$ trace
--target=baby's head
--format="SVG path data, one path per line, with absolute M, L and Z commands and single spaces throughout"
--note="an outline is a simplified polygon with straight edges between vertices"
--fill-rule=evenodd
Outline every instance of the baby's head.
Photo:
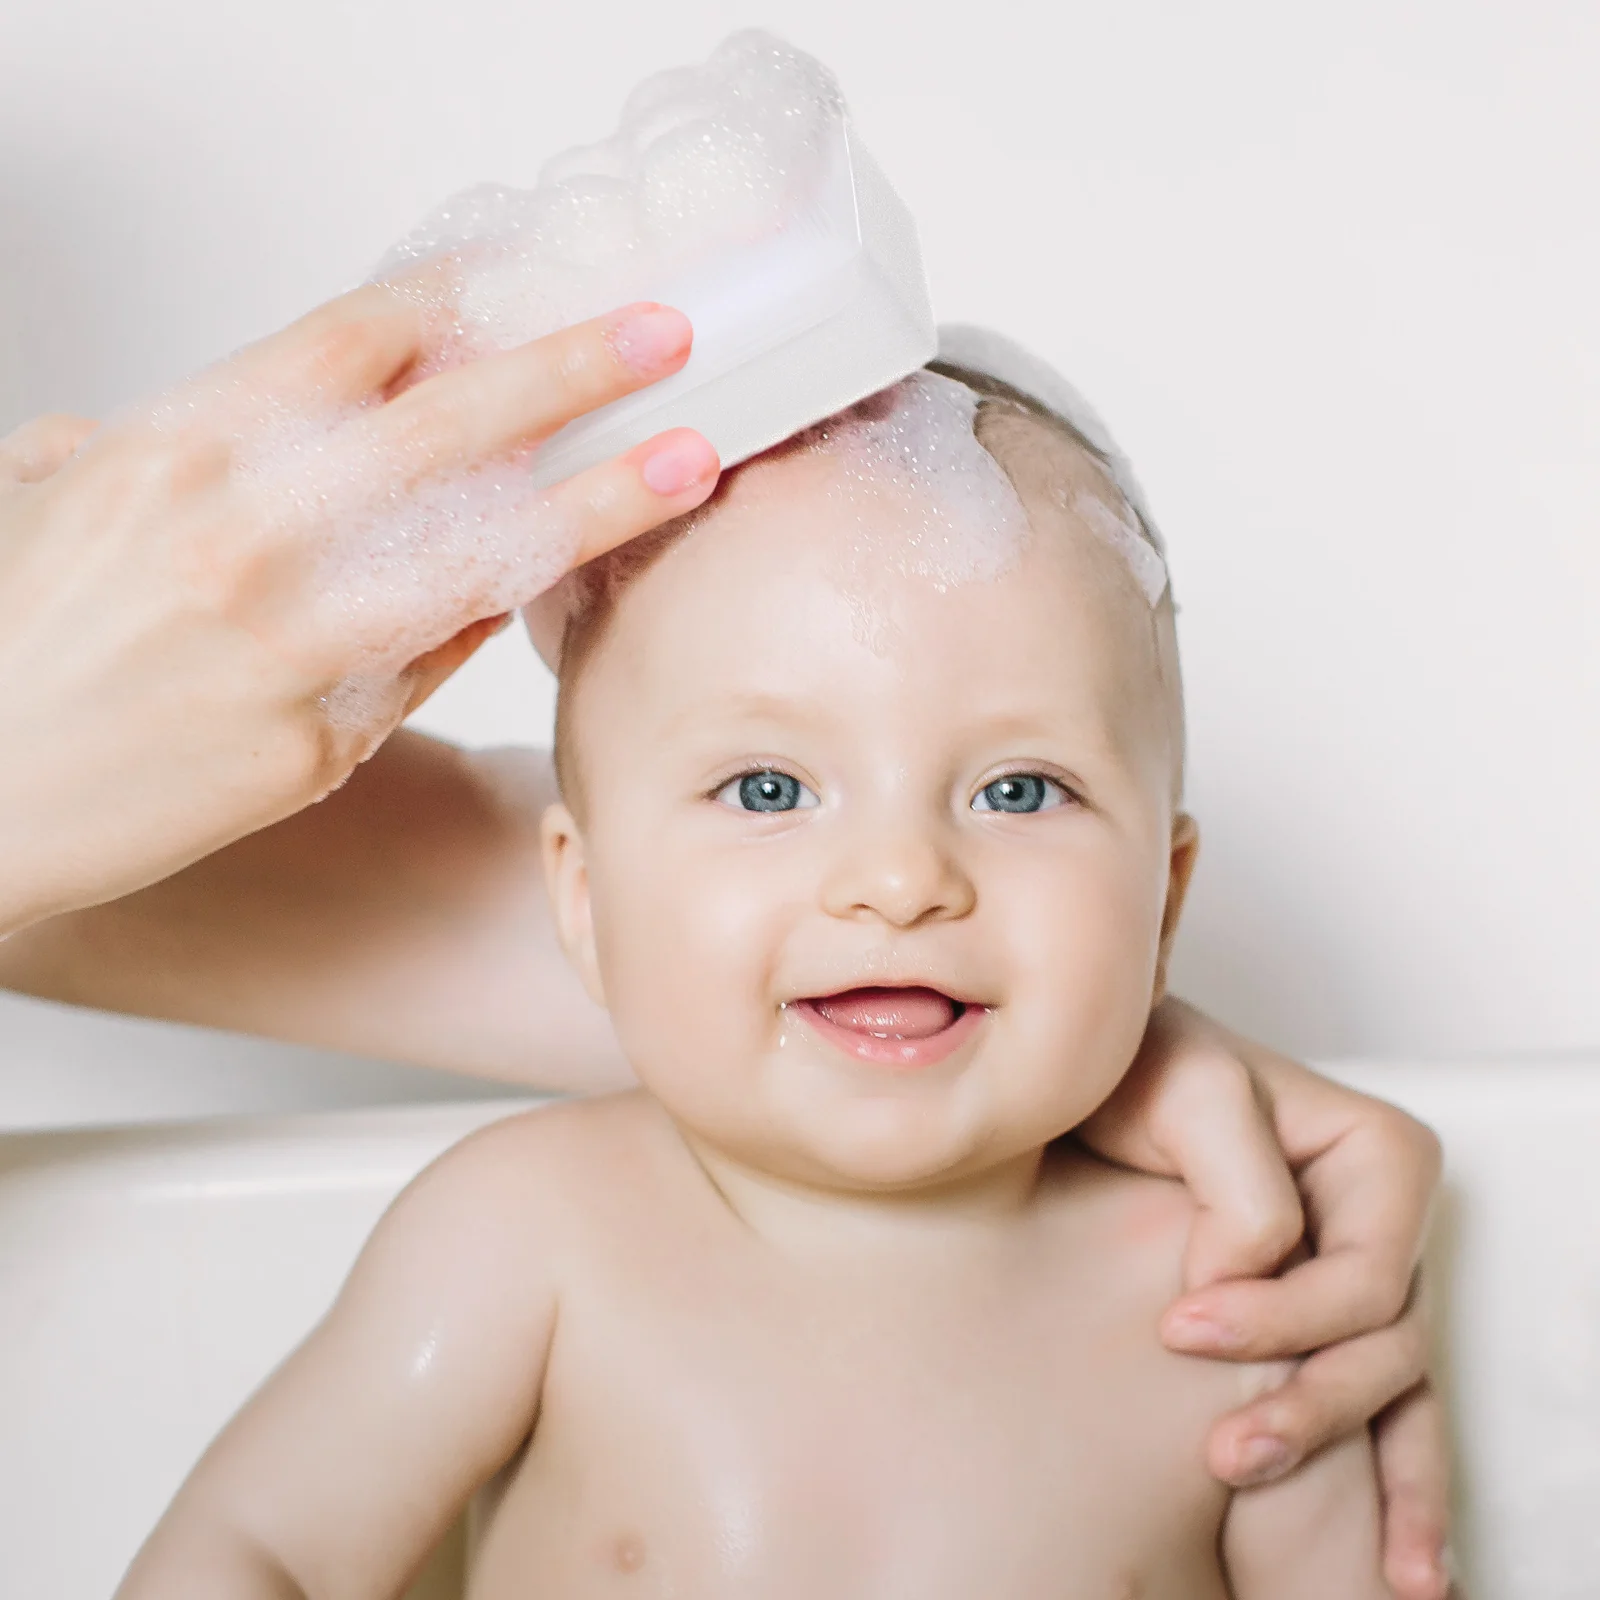
M 567 593 L 556 752 L 564 802 L 545 817 L 546 863 L 562 938 L 592 993 L 608 1007 L 634 1070 L 692 1138 L 761 1173 L 826 1186 L 891 1191 L 953 1183 L 1035 1150 L 1085 1119 L 1127 1071 L 1159 992 L 1196 841 L 1180 807 L 1184 731 L 1171 602 L 1127 547 L 1141 527 L 1101 457 L 1062 422 L 996 382 L 924 374 L 730 474 L 703 511 L 579 574 Z

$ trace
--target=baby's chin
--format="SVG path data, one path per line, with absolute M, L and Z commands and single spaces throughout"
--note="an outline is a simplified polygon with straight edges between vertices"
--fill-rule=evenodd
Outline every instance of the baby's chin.
M 760 1177 L 836 1193 L 932 1197 L 954 1186 L 981 1181 L 1045 1145 L 1062 1130 L 1042 1126 L 1018 1126 L 959 1095 L 919 1096 L 896 1093 L 811 1094 L 792 1087 L 764 1100 L 758 1110 L 745 1100 L 726 1120 L 706 1116 L 704 1107 L 681 1111 L 664 1102 L 664 1108 L 691 1143 Z

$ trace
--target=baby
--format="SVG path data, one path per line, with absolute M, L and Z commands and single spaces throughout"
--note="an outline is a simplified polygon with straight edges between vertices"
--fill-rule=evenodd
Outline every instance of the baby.
M 917 377 L 730 475 L 708 508 L 571 579 L 531 620 L 561 670 L 556 750 L 563 800 L 544 817 L 546 871 L 563 942 L 591 992 L 607 1006 L 641 1089 L 507 1119 L 452 1149 L 396 1200 L 326 1320 L 211 1447 L 124 1580 L 123 1599 L 398 1596 L 473 1497 L 470 1596 L 800 1600 L 1380 1600 L 1378 1510 L 1369 1443 L 1340 1444 L 1280 1484 L 1230 1495 L 1205 1469 L 1210 1422 L 1282 1373 L 1175 1356 L 1157 1340 L 1194 1213 L 1183 1187 L 1103 1165 L 1068 1138 L 1126 1073 L 1159 996 L 1198 842 L 1181 800 L 1183 719 L 1170 592 L 1133 492 L 1104 451 L 1032 397 L 990 377 L 959 371 Z

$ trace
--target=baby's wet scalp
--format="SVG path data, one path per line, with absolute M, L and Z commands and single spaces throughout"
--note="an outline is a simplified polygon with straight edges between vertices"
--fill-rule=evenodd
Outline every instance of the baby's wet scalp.
M 1069 424 L 996 379 L 955 371 L 921 373 L 729 472 L 706 506 L 586 566 L 547 601 L 542 649 L 559 657 L 555 757 L 563 794 L 576 806 L 582 789 L 573 752 L 579 682 L 610 631 L 619 599 L 636 579 L 700 529 L 721 522 L 759 523 L 764 505 L 814 503 L 818 523 L 831 541 L 830 573 L 857 615 L 856 638 L 878 651 L 892 648 L 890 616 L 897 585 L 926 584 L 942 592 L 1003 576 L 1038 537 L 1066 547 L 1074 592 L 1087 598 L 1117 660 L 1115 714 L 1144 726 L 1162 744 L 1176 807 L 1182 791 L 1184 721 L 1172 599 L 1162 556 L 1098 450 Z M 551 637 L 550 611 L 563 614 L 558 648 Z

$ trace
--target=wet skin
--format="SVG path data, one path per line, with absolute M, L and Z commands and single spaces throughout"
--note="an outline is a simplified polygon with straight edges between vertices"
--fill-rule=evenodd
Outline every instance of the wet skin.
M 1262 1372 L 1199 1362 L 1162 1349 L 1155 1322 L 1175 1287 L 1192 1207 L 1180 1186 L 1118 1172 L 1064 1145 L 1045 1160 L 1024 1214 L 883 1231 L 825 1251 L 777 1249 L 740 1220 L 653 1101 L 635 1095 L 535 1116 L 501 1133 L 507 1160 L 559 1166 L 566 1203 L 528 1216 L 529 1244 L 556 1261 L 558 1310 L 532 1442 L 483 1501 L 472 1598 L 650 1596 L 969 1600 L 973 1595 L 1225 1600 L 1216 1547 L 1229 1496 L 1204 1469 L 1203 1443 L 1210 1421 L 1264 1381 Z
M 390 1596 L 475 1494 L 472 1600 L 631 1595 L 688 1600 L 1062 1600 L 1380 1600 L 1376 1490 L 1367 1440 L 1337 1448 L 1285 1483 L 1228 1497 L 1204 1464 L 1209 1424 L 1278 1373 L 1172 1355 L 1157 1340 L 1194 1214 L 1182 1187 L 1099 1165 L 1065 1139 L 1127 1072 L 1157 998 L 1196 846 L 1193 825 L 1177 810 L 1173 732 L 1151 611 L 1110 548 L 1072 525 L 1028 470 L 1088 474 L 1081 459 L 1017 467 L 1035 533 L 1000 577 L 954 586 L 891 575 L 916 512 L 877 494 L 859 518 L 818 519 L 830 465 L 801 456 L 746 471 L 707 522 L 633 577 L 568 677 L 568 798 L 543 823 L 552 908 L 567 952 L 614 1022 L 641 1091 L 504 1122 L 449 1152 L 395 1203 L 327 1321 L 214 1446 L 136 1566 L 123 1600 L 167 1595 L 159 1574 L 181 1558 L 275 1562 L 278 1587 L 212 1587 L 210 1595 Z M 846 582 L 879 542 L 883 584 Z

